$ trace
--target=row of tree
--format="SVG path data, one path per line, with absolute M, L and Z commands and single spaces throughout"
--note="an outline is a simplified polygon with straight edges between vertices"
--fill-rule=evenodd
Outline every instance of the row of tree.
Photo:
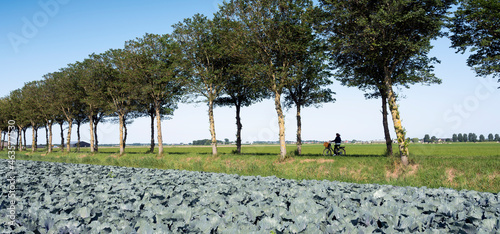
M 35 143 L 37 129 L 42 126 L 48 128 L 47 142 L 51 142 L 50 135 L 53 123 L 68 122 L 68 143 L 73 123 L 79 127 L 81 123 L 89 122 L 91 133 L 91 151 L 97 150 L 97 125 L 106 116 L 115 118 L 120 124 L 120 153 L 124 152 L 128 122 L 139 116 L 150 116 L 152 129 L 156 118 L 159 148 L 162 154 L 161 119 L 172 114 L 180 100 L 194 100 L 200 97 L 207 102 L 213 155 L 218 153 L 214 122 L 213 109 L 216 105 L 236 106 L 237 152 L 241 150 L 241 133 L 240 108 L 267 98 L 274 99 L 279 129 L 280 154 L 283 159 L 286 154 L 284 107 L 296 106 L 297 110 L 297 144 L 299 154 L 301 150 L 301 107 L 333 101 L 333 91 L 324 87 L 332 82 L 328 79 L 331 74 L 344 85 L 361 88 L 368 98 L 381 98 L 383 122 L 388 154 L 392 154 L 392 143 L 386 115 L 391 114 L 403 164 L 408 164 L 408 145 L 398 108 L 395 87 L 407 87 L 417 83 L 429 84 L 441 82 L 432 72 L 437 59 L 428 56 L 431 40 L 444 35 L 442 29 L 446 22 L 448 11 L 455 1 L 360 0 L 352 1 L 321 0 L 318 7 L 309 0 L 232 0 L 224 3 L 212 19 L 199 14 L 173 25 L 174 31 L 171 35 L 149 35 L 126 42 L 124 49 L 112 49 L 100 54 L 93 54 L 88 58 L 44 76 L 44 80 L 27 83 L 22 89 L 12 91 L 8 97 L 1 99 L 1 123 L 4 128 L 8 119 L 15 119 L 19 129 L 32 128 Z M 498 40 L 488 40 L 489 36 L 497 38 L 498 19 L 476 13 L 486 8 L 498 12 L 499 2 L 492 0 L 463 0 L 454 17 L 448 21 L 454 48 L 463 51 L 468 48 L 479 49 L 469 59 L 480 75 L 498 74 Z M 470 38 L 469 34 L 475 30 L 485 39 Z M 152 137 L 152 150 L 155 144 L 152 130 Z
M 444 139 L 444 141 L 451 142 L 486 142 L 493 142 L 500 141 L 500 135 L 498 134 L 493 135 L 492 133 L 488 134 L 487 138 L 482 134 L 480 134 L 479 139 L 475 133 L 468 133 L 470 134 L 464 133 L 465 134 L 460 133 L 458 134 L 454 134 L 453 133 L 452 138 L 448 138 Z M 427 143 L 431 143 L 438 142 L 439 140 L 436 136 L 432 136 L 432 137 L 428 134 L 426 134 L 423 139 L 423 142 Z M 419 142 L 418 138 L 413 142 Z
M 488 136 L 486 137 L 482 134 L 479 135 L 479 140 L 475 133 L 468 133 L 470 134 L 464 133 L 465 134 L 458 133 L 460 134 L 453 134 L 452 138 L 450 139 L 454 142 L 477 142 L 477 141 L 481 142 L 490 141 L 490 142 L 495 141 L 500 141 L 500 135 L 498 134 L 493 135 L 492 133 L 488 134 Z
M 211 19 L 198 14 L 175 25 L 173 35 L 147 34 L 142 38 L 126 42 L 124 49 L 112 49 L 100 54 L 92 54 L 87 58 L 52 73 L 46 74 L 43 80 L 26 83 L 23 88 L 12 91 L 10 95 L 2 99 L 2 123 L 13 118 L 21 134 L 31 127 L 33 134 L 32 150 L 36 150 L 37 130 L 43 126 L 47 128 L 48 151 L 52 152 L 52 125 L 57 122 L 61 127 L 65 121 L 68 125 L 66 148 L 70 151 L 70 138 L 73 125 L 77 125 L 78 138 L 81 123 L 89 122 L 91 152 L 97 151 L 97 126 L 105 117 L 111 117 L 120 124 L 120 154 L 124 153 L 127 135 L 127 125 L 135 118 L 142 116 L 151 116 L 151 151 L 154 147 L 153 126 L 156 118 L 159 148 L 159 154 L 162 154 L 161 118 L 172 114 L 180 100 L 194 100 L 200 97 L 207 103 L 212 140 L 213 154 L 217 154 L 217 142 L 215 132 L 213 109 L 215 105 L 230 105 L 236 107 L 237 130 L 237 151 L 241 151 L 241 133 L 240 108 L 274 95 L 280 120 L 280 138 L 284 136 L 284 119 L 281 100 L 285 100 L 285 107 L 297 106 L 298 130 L 298 145 L 300 149 L 300 107 L 333 101 L 333 92 L 324 86 L 330 84 L 322 50 L 312 32 L 312 24 L 302 19 L 312 4 L 307 1 L 288 9 L 279 9 L 283 2 L 274 1 L 260 7 L 261 12 L 273 7 L 273 16 L 263 16 L 259 19 L 252 19 L 252 28 L 245 27 L 243 22 L 229 19 L 223 9 Z M 266 30 L 267 36 L 260 35 L 262 29 Z M 245 37 L 254 38 L 245 43 Z M 253 4 L 262 4 L 259 0 Z

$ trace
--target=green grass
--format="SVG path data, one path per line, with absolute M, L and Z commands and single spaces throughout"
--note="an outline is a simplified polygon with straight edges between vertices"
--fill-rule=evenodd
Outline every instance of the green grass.
M 79 153 L 62 153 L 57 151 L 47 155 L 42 148 L 37 153 L 25 152 L 16 152 L 16 159 L 76 163 L 110 165 L 132 167 L 138 167 L 216 172 L 246 175 L 276 176 L 282 178 L 297 179 L 334 180 L 347 182 L 389 184 L 399 186 L 424 186 L 432 188 L 444 187 L 492 192 L 496 193 L 500 192 L 500 143 L 455 143 L 451 144 L 410 144 L 410 157 L 411 165 L 406 168 L 401 167 L 397 158 L 384 157 L 385 145 L 381 144 L 355 145 L 347 144 L 346 148 L 348 155 L 339 157 L 325 157 L 321 155 L 323 149 L 323 145 L 303 145 L 303 156 L 294 156 L 282 162 L 278 161 L 279 146 L 275 145 L 265 146 L 243 146 L 243 154 L 239 155 L 232 154 L 235 146 L 219 146 L 219 156 L 212 157 L 210 147 L 183 146 L 173 147 L 164 147 L 165 155 L 159 159 L 155 154 L 146 154 L 147 148 L 126 147 L 126 155 L 118 157 L 119 148 L 100 148 L 98 153 L 92 155 L 86 148 Z M 295 149 L 295 145 L 291 145 L 286 148 L 292 154 Z M 8 158 L 5 150 L 0 153 L 0 158 Z M 397 144 L 393 152 L 398 152 Z

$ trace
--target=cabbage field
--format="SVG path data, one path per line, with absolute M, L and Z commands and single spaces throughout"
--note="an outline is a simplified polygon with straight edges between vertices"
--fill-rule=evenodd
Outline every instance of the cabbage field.
M 15 176 L 7 166 L 0 168 L 4 176 L 0 204 L 0 226 L 4 232 L 65 233 L 167 233 L 171 232 L 218 233 L 332 233 L 358 231 L 365 233 L 378 232 L 392 233 L 397 232 L 500 232 L 500 194 L 448 189 L 433 189 L 371 184 L 360 184 L 326 181 L 281 179 L 276 177 L 242 176 L 229 174 L 91 165 L 16 160 L 15 165 Z M 2 159 L 0 164 L 9 166 L 8 161 Z

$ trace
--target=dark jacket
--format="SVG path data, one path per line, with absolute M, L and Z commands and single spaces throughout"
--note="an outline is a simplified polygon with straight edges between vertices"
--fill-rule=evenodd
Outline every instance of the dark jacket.
M 342 140 L 341 140 L 340 136 L 337 136 L 334 141 L 334 142 L 338 144 L 339 142 L 340 144 Z

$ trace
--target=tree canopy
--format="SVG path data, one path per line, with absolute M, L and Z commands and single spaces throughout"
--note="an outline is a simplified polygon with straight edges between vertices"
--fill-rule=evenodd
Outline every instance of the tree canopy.
M 478 76 L 486 76 L 491 75 L 498 78 L 500 83 L 500 4 L 498 0 L 460 0 L 458 8 L 455 12 L 448 25 L 451 33 L 450 38 L 452 42 L 452 47 L 458 51 L 463 53 L 470 49 L 471 54 L 467 60 L 467 65 L 473 68 L 476 72 Z
M 453 2 L 452 0 L 440 1 L 381 0 L 377 1 L 362 0 L 356 1 L 344 1 L 322 0 L 317 15 L 317 30 L 323 34 L 329 46 L 329 53 L 332 67 L 338 69 L 336 75 L 343 83 L 363 89 L 371 89 L 379 92 L 383 99 L 387 98 L 398 141 L 403 164 L 407 164 L 408 149 L 404 129 L 401 124 L 401 119 L 396 100 L 398 95 L 393 91 L 394 87 L 400 85 L 404 87 L 417 83 L 431 83 L 436 82 L 436 78 L 431 72 L 433 68 L 432 63 L 437 60 L 427 56 L 431 48 L 430 41 L 442 35 L 441 31 L 447 11 Z
M 278 117 L 280 152 L 281 158 L 284 159 L 286 154 L 285 129 L 285 122 L 281 100 L 281 96 L 287 86 L 291 84 L 294 70 L 307 51 L 308 42 L 315 36 L 312 33 L 311 22 L 307 20 L 307 11 L 312 8 L 312 1 L 306 0 L 295 0 L 291 1 L 279 0 L 264 1 L 252 0 L 231 0 L 221 8 L 221 12 L 224 16 L 233 21 L 240 22 L 242 29 L 237 41 L 248 47 L 252 52 L 253 57 L 257 64 L 251 68 L 255 73 L 255 77 L 262 80 L 263 84 L 273 96 L 275 105 L 275 109 Z

